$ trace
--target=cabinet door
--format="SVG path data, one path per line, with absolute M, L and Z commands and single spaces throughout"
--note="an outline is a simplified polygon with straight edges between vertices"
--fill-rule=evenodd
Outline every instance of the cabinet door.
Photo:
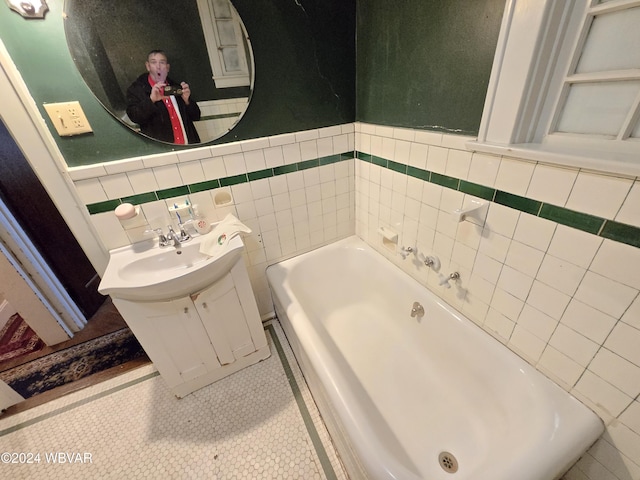
M 194 305 L 189 298 L 163 302 L 138 303 L 114 298 L 114 303 L 126 319 L 129 326 L 154 364 L 171 387 L 200 376 L 220 366 Z
M 192 295 L 192 299 L 198 311 L 221 364 L 227 364 L 256 351 L 231 274 L 227 274 L 224 278 L 199 294 Z

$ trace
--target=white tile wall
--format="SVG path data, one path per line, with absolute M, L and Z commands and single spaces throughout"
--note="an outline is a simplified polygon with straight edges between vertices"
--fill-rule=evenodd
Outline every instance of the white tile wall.
M 342 162 L 189 195 L 189 199 L 211 223 L 220 220 L 228 213 L 233 213 L 254 231 L 245 237 L 246 258 L 261 314 L 268 315 L 273 309 L 264 271 L 267 265 L 352 234 L 355 227 L 354 160 L 347 160 Z M 71 172 L 81 199 L 88 204 L 251 172 L 354 150 L 354 126 L 350 124 L 247 141 L 188 150 L 180 153 L 133 159 L 130 167 L 124 162 L 118 162 L 118 168 L 108 175 L 106 168 L 89 167 L 90 174 L 80 168 Z M 143 222 L 135 227 L 121 225 L 112 212 L 92 215 L 91 219 L 106 247 L 110 249 L 152 238 L 149 229 L 162 228 L 173 222 L 167 208 L 175 202 L 182 203 L 185 197 L 152 202 L 142 205 Z M 221 191 L 230 192 L 232 204 L 216 205 L 216 195 Z
M 409 177 L 406 188 L 394 184 L 384 187 L 385 169 L 359 160 L 356 165 L 356 230 L 367 242 L 559 384 L 597 412 L 607 424 L 607 432 L 589 452 L 564 478 L 568 480 L 640 480 L 640 301 L 640 249 L 614 242 L 531 215 L 491 203 L 485 224 L 480 227 L 465 222 L 453 225 L 445 220 L 460 193 Z M 459 140 L 444 134 L 425 135 L 417 130 L 412 137 L 407 130 L 356 124 L 356 150 L 374 155 L 581 212 L 638 225 L 640 218 L 640 192 L 637 179 L 607 176 L 576 169 L 562 168 L 513 158 L 476 154 L 470 155 Z M 461 288 L 446 290 L 438 286 L 433 272 L 425 272 L 387 252 L 375 230 L 382 225 L 399 231 L 401 245 L 416 244 L 418 249 L 439 256 L 445 273 L 456 269 L 462 274 Z M 402 205 L 404 195 L 404 215 L 391 216 L 395 204 Z M 384 156 L 383 151 L 394 152 L 394 157 Z
M 245 239 L 250 274 L 262 314 L 272 309 L 263 269 L 269 264 L 355 232 L 402 268 L 598 413 L 607 422 L 607 432 L 566 476 L 566 480 L 640 480 L 640 347 L 640 250 L 496 204 L 491 204 L 484 225 L 452 221 L 451 211 L 463 205 L 466 195 L 356 159 L 230 187 L 233 205 L 215 207 L 212 192 L 202 192 L 192 196 L 213 221 L 230 210 L 255 231 Z M 468 153 L 463 146 L 466 138 L 438 133 L 365 124 L 354 124 L 274 136 L 244 147 L 242 142 L 192 150 L 169 159 L 141 159 L 149 169 L 118 170 L 107 176 L 104 166 L 71 172 L 83 200 L 88 204 L 130 189 L 137 194 L 160 189 L 156 167 L 173 166 L 175 175 L 163 176 L 164 182 L 177 178 L 184 183 L 193 183 L 306 160 L 324 154 L 355 150 L 538 200 L 640 226 L 640 190 L 638 179 L 618 178 L 511 158 Z M 420 251 L 440 257 L 443 272 L 460 271 L 462 281 L 448 291 L 439 286 L 436 272 L 422 270 L 383 249 L 377 230 L 382 225 L 400 233 L 400 244 L 417 246 Z M 110 249 L 136 240 L 136 236 L 124 231 L 111 212 L 92 216 L 96 228 Z M 165 214 L 166 202 L 160 201 L 143 207 L 148 220 Z M 599 203 L 589 190 L 607 191 Z M 95 193 L 96 180 L 109 186 Z

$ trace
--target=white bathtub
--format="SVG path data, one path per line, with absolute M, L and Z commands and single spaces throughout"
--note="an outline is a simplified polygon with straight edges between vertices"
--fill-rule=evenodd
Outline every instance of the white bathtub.
M 489 480 L 552 480 L 560 477 L 604 431 L 601 420 L 582 404 L 356 237 L 352 237 L 269 267 L 267 273 L 277 313 L 352 480 L 366 479 Z M 409 316 L 414 300 L 424 305 L 425 313 L 421 320 Z

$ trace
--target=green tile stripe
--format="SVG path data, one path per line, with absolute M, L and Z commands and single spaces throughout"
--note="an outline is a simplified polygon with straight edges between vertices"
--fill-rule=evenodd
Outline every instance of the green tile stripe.
M 494 201 L 499 204 L 510 207 L 517 210 L 537 216 L 543 203 L 505 192 L 500 191 L 496 191 Z
M 430 182 L 434 183 L 447 188 L 458 190 L 459 186 L 459 179 L 445 175 L 436 173 L 435 172 L 431 172 Z
M 269 324 L 264 327 L 269 333 L 279 357 L 292 391 L 301 415 L 326 477 L 329 480 L 338 480 L 315 426 L 290 365 L 273 325 Z
M 167 189 L 156 191 L 156 194 L 159 200 L 164 199 L 176 197 L 186 195 L 188 195 L 189 191 L 188 186 L 178 186 L 180 187 L 175 187 Z
M 460 180 L 459 189 L 461 192 L 469 194 L 482 199 L 492 201 L 497 190 L 485 186 L 462 180 Z
M 519 211 L 550 220 L 554 222 L 625 244 L 640 247 L 640 228 L 561 207 L 556 206 L 470 182 L 446 175 L 433 172 L 361 152 L 355 151 L 355 158 L 365 162 L 374 164 L 421 180 L 465 193 L 509 207 Z
M 636 227 L 609 220 L 606 220 L 600 235 L 605 238 L 630 245 L 640 248 L 640 230 Z
M 90 214 L 97 214 L 112 211 L 119 205 L 124 202 L 119 199 L 115 200 L 111 200 L 87 205 L 87 208 Z
M 351 151 L 343 153 L 331 155 L 299 162 L 228 177 L 190 184 L 178 187 L 139 194 L 123 198 L 94 203 L 85 205 L 91 215 L 113 211 L 120 203 L 130 203 L 138 205 L 164 199 L 187 195 L 191 193 L 196 193 L 258 180 L 332 164 L 353 159 L 356 152 Z
M 200 121 L 199 119 L 200 122 L 210 120 L 220 119 L 227 118 L 238 117 L 240 113 L 236 113 L 230 112 L 232 113 L 226 113 L 216 114 L 201 116 Z
M 158 196 L 156 192 L 150 192 L 148 193 L 140 194 L 127 197 L 121 199 L 123 203 L 130 203 L 136 205 L 156 201 L 158 200 Z
M 615 241 L 638 247 L 640 246 L 640 228 L 587 214 L 556 206 L 470 182 L 446 175 L 433 172 L 359 151 L 338 154 L 229 177 L 168 189 L 144 193 L 124 198 L 85 205 L 91 215 L 112 211 L 121 203 L 127 202 L 137 205 L 163 199 L 229 186 L 318 167 L 356 158 L 403 174 L 509 207 L 519 211 L 543 218 Z
M 546 219 L 593 234 L 597 234 L 603 226 L 605 219 L 559 207 L 543 203 L 539 216 Z

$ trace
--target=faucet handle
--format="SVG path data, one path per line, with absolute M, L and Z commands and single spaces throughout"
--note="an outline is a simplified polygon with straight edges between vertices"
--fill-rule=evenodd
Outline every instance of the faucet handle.
M 191 238 L 191 237 L 185 230 L 181 224 L 180 229 L 180 242 L 184 243 L 185 242 L 189 241 Z
M 407 256 L 413 253 L 415 254 L 416 253 L 416 249 L 414 247 L 408 246 L 410 247 L 404 247 L 404 246 L 400 248 L 400 254 L 404 261 L 407 257 Z
M 454 272 L 447 276 L 446 276 L 442 274 L 439 275 L 439 284 L 440 286 L 444 286 L 446 288 L 451 288 L 449 281 L 452 280 L 455 282 L 460 279 L 460 275 L 458 272 Z
M 161 228 L 157 228 L 153 229 L 148 229 L 144 231 L 144 234 L 155 234 L 158 236 L 159 246 L 162 247 L 169 245 L 169 241 L 168 243 L 166 236 L 163 233 Z

